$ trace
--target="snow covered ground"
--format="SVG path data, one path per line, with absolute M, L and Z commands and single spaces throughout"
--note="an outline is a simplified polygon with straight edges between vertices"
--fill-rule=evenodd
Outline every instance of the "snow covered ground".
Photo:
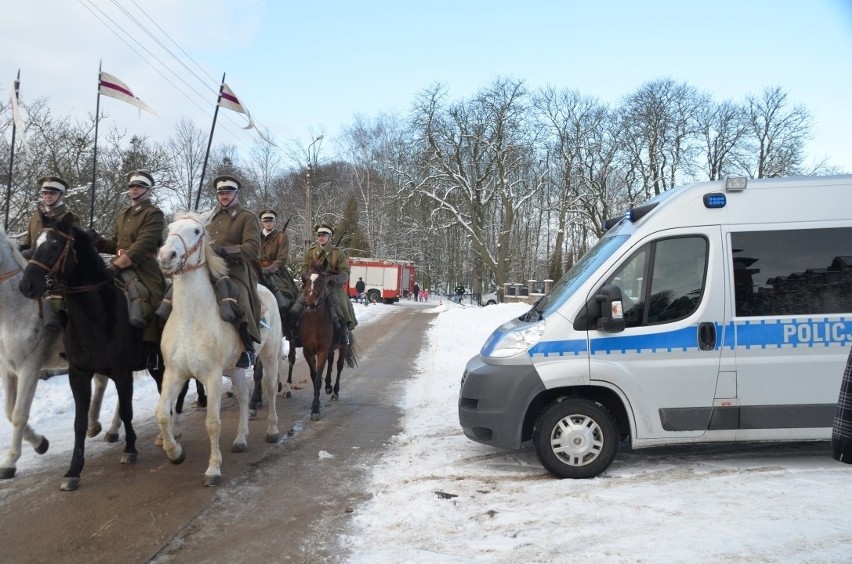
M 768 562 L 852 562 L 852 504 L 846 505 L 852 494 L 852 467 L 831 460 L 829 443 L 754 444 L 745 446 L 698 446 L 620 452 L 611 468 L 598 478 L 584 481 L 555 480 L 539 465 L 531 448 L 511 452 L 495 449 L 465 439 L 458 424 L 456 401 L 463 367 L 495 327 L 526 310 L 525 305 L 507 304 L 485 307 L 461 307 L 435 297 L 427 304 L 355 307 L 360 323 L 367 323 L 404 306 L 439 313 L 429 330 L 427 347 L 414 363 L 421 371 L 409 381 L 403 403 L 405 430 L 394 438 L 386 456 L 378 462 L 368 487 L 373 499 L 355 508 L 346 544 L 353 548 L 351 562 L 566 562 L 570 561 L 683 562 L 701 561 Z M 40 458 L 26 444 L 19 465 L 20 474 L 45 463 L 63 465 L 68 456 L 73 405 L 64 375 L 40 383 L 32 415 L 33 425 L 52 440 L 50 453 Z M 138 419 L 152 417 L 155 406 L 154 382 L 144 372 L 138 376 L 133 406 Z M 11 428 L 5 420 L 0 425 L 0 447 L 7 447 Z M 114 406 L 114 388 L 110 385 L 103 413 Z M 97 448 L 101 443 L 92 440 L 86 448 Z

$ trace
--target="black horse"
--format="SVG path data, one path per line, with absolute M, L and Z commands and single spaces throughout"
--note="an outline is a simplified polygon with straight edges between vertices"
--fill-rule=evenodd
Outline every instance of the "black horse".
M 91 382 L 95 372 L 106 375 L 115 382 L 118 396 L 119 412 L 126 434 L 122 463 L 134 463 L 138 455 L 135 445 L 136 437 L 132 424 L 133 371 L 145 369 L 147 352 L 142 345 L 142 331 L 130 324 L 126 298 L 87 234 L 71 224 L 70 215 L 58 223 L 43 214 L 41 220 L 45 228 L 38 237 L 34 251 L 20 283 L 20 292 L 30 298 L 39 299 L 46 291 L 64 296 L 68 318 L 64 336 L 65 350 L 69 364 L 69 381 L 75 402 L 74 447 L 70 466 L 61 485 L 62 490 L 77 490 L 84 463 L 84 447 L 92 389 Z

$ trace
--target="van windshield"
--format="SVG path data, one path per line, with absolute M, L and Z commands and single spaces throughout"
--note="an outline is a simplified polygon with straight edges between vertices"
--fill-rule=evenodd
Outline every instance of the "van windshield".
M 604 237 L 591 249 L 556 283 L 548 294 L 542 297 L 524 317 L 529 322 L 546 316 L 560 308 L 571 295 L 620 247 L 628 240 L 628 234 Z

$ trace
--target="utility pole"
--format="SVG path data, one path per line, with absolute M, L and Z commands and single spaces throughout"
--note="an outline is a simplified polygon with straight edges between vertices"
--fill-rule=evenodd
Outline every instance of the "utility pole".
M 307 152 L 308 160 L 306 176 L 306 231 L 305 248 L 310 247 L 313 241 L 312 208 L 312 182 L 313 164 L 316 159 L 316 154 L 311 152 L 315 144 L 323 139 L 324 135 L 319 135 L 309 144 Z

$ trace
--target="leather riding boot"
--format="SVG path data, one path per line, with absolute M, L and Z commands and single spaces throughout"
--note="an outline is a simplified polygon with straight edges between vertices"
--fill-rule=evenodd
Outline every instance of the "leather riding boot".
M 300 293 L 297 299 L 290 308 L 288 313 L 288 317 L 296 320 L 300 318 L 304 310 L 305 304 L 305 299 L 304 294 Z
M 241 354 L 235 367 L 246 369 L 255 364 L 256 358 L 253 340 L 247 330 L 247 324 L 243 323 L 238 330 L 245 349 Z

